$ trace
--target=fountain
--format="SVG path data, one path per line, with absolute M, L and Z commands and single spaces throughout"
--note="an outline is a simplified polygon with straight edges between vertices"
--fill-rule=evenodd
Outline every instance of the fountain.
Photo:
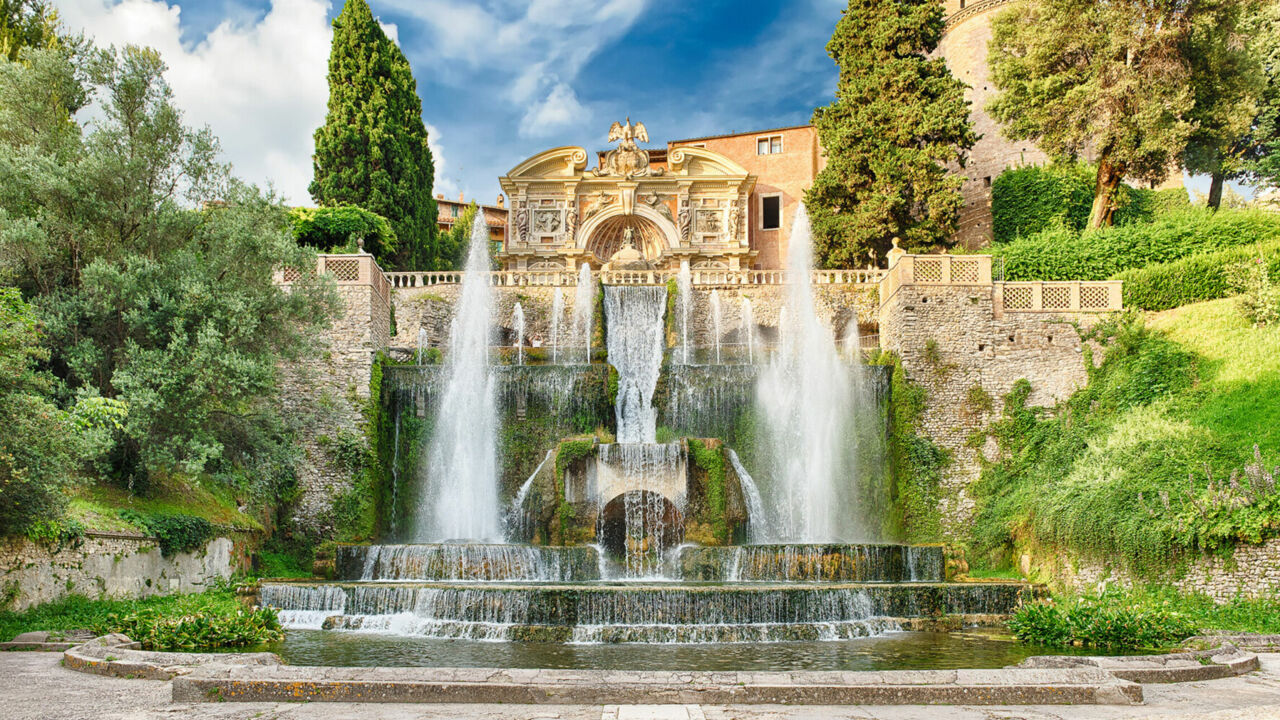
M 558 352 L 560 343 L 559 341 L 561 320 L 564 313 L 564 299 L 561 287 L 555 287 L 553 294 L 553 298 L 550 322 L 550 340 L 552 359 L 552 363 L 555 364 L 559 362 Z
M 517 354 L 517 364 L 523 366 L 524 362 L 525 315 L 521 303 L 516 302 L 513 309 L 513 317 L 512 321 L 516 336 L 515 347 Z
M 720 297 L 718 289 L 713 289 L 710 296 L 710 300 L 714 346 L 714 352 L 715 362 L 718 366 L 721 362 L 722 311 Z
M 870 531 L 860 524 L 848 479 L 860 477 L 854 461 L 857 452 L 848 440 L 853 437 L 852 416 L 857 408 L 860 367 L 842 362 L 831 330 L 819 320 L 811 284 L 812 248 L 807 216 L 802 206 L 795 218 L 790 239 L 784 313 L 793 320 L 780 326 L 781 344 L 759 378 L 757 394 L 761 415 L 770 419 L 762 428 L 762 440 L 768 451 L 766 498 L 773 512 L 772 525 L 781 540 L 800 543 L 857 542 L 869 540 Z
M 681 360 L 682 364 L 689 364 L 690 341 L 688 331 L 689 319 L 692 303 L 692 276 L 689 261 L 682 258 L 677 278 L 677 287 L 680 309 L 680 320 L 679 318 Z
M 583 349 L 582 363 L 590 363 L 591 335 L 591 323 L 594 306 L 595 290 L 590 266 L 584 263 L 581 267 L 578 275 L 573 314 L 573 332 Z
M 722 299 L 719 290 L 706 293 L 715 348 L 696 364 L 689 316 L 695 290 L 687 262 L 681 265 L 673 299 L 658 272 L 649 285 L 606 285 L 598 296 L 589 266 L 580 268 L 570 332 L 560 333 L 565 301 L 559 287 L 551 291 L 550 364 L 522 349 L 531 301 L 514 304 L 512 319 L 518 350 L 515 365 L 494 362 L 494 291 L 488 279 L 487 231 L 478 218 L 443 364 L 384 368 L 382 407 L 390 418 L 382 458 L 391 487 L 382 510 L 385 545 L 339 546 L 332 581 L 264 582 L 260 594 L 291 630 L 376 633 L 455 643 L 462 653 L 475 642 L 630 646 L 640 653 L 663 644 L 734 643 L 848 643 L 919 627 L 946 616 L 976 620 L 1006 614 L 1033 591 L 1022 583 L 946 583 L 943 547 L 886 544 L 869 518 L 876 510 L 864 502 L 878 456 L 871 440 L 881 435 L 888 376 L 846 357 L 821 315 L 810 283 L 811 247 L 803 211 L 793 230 L 778 344 L 758 354 L 753 304 L 742 296 L 739 338 L 747 353 L 721 351 Z M 591 358 L 591 324 L 601 310 L 607 365 Z
M 497 414 L 494 379 L 490 369 L 489 348 L 492 331 L 494 300 L 489 273 L 489 230 L 479 214 L 473 223 L 467 262 L 444 363 L 447 376 L 439 413 L 426 455 L 418 472 L 420 487 L 414 539 L 420 542 L 436 542 L 459 538 L 483 541 L 500 540 L 497 483 Z

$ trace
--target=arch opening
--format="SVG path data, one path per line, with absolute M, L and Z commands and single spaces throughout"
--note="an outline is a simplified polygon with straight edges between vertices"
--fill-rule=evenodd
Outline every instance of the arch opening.
M 642 575 L 657 571 L 666 551 L 677 547 L 684 539 L 683 514 L 675 504 L 659 493 L 647 490 L 631 490 L 610 500 L 600 512 L 597 531 L 598 540 L 608 556 L 625 563 L 629 575 Z
M 650 219 L 637 215 L 618 215 L 604 220 L 595 228 L 586 244 L 586 248 L 600 264 L 606 263 L 620 250 L 626 245 L 629 229 L 632 244 L 646 261 L 654 261 L 663 255 L 669 248 L 664 232 Z

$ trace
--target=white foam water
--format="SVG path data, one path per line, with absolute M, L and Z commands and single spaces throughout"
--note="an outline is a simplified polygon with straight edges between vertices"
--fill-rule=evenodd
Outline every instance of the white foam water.
M 492 542 L 501 540 L 496 449 L 498 433 L 497 403 L 494 378 L 490 367 L 489 350 L 495 305 L 490 276 L 489 229 L 479 213 L 473 223 L 468 257 L 445 363 L 446 378 L 432 436 L 418 472 L 420 488 L 413 538 L 419 542 L 438 542 L 451 539 L 467 539 Z

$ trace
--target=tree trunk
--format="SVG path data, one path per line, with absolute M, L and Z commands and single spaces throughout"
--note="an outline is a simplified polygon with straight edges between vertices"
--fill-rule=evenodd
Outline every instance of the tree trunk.
M 1211 179 L 1211 183 L 1207 203 L 1209 208 L 1216 211 L 1221 206 L 1225 175 L 1220 171 L 1212 174 Z
M 1115 207 L 1114 202 L 1115 191 L 1119 186 L 1123 178 L 1123 168 L 1112 163 L 1104 157 L 1099 164 L 1095 188 L 1095 196 L 1088 224 L 1088 229 L 1095 229 L 1111 225 Z

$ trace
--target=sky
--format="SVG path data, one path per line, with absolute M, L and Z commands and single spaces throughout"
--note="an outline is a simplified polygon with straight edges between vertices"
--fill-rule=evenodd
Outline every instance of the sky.
M 415 74 L 436 167 L 435 192 L 493 203 L 500 191 L 498 177 L 538 151 L 575 144 L 593 151 L 607 148 L 608 126 L 627 117 L 645 123 L 654 147 L 671 140 L 808 123 L 814 107 L 831 102 L 838 71 L 824 50 L 845 0 L 474 0 L 368 0 L 375 15 L 403 49 Z M 239 177 L 275 189 L 291 204 L 311 204 L 306 188 L 312 174 L 313 131 L 323 123 L 328 94 L 326 74 L 332 22 L 343 0 L 54 0 L 64 23 L 106 45 L 144 44 L 157 48 L 169 66 L 168 80 L 188 125 L 211 127 Z

